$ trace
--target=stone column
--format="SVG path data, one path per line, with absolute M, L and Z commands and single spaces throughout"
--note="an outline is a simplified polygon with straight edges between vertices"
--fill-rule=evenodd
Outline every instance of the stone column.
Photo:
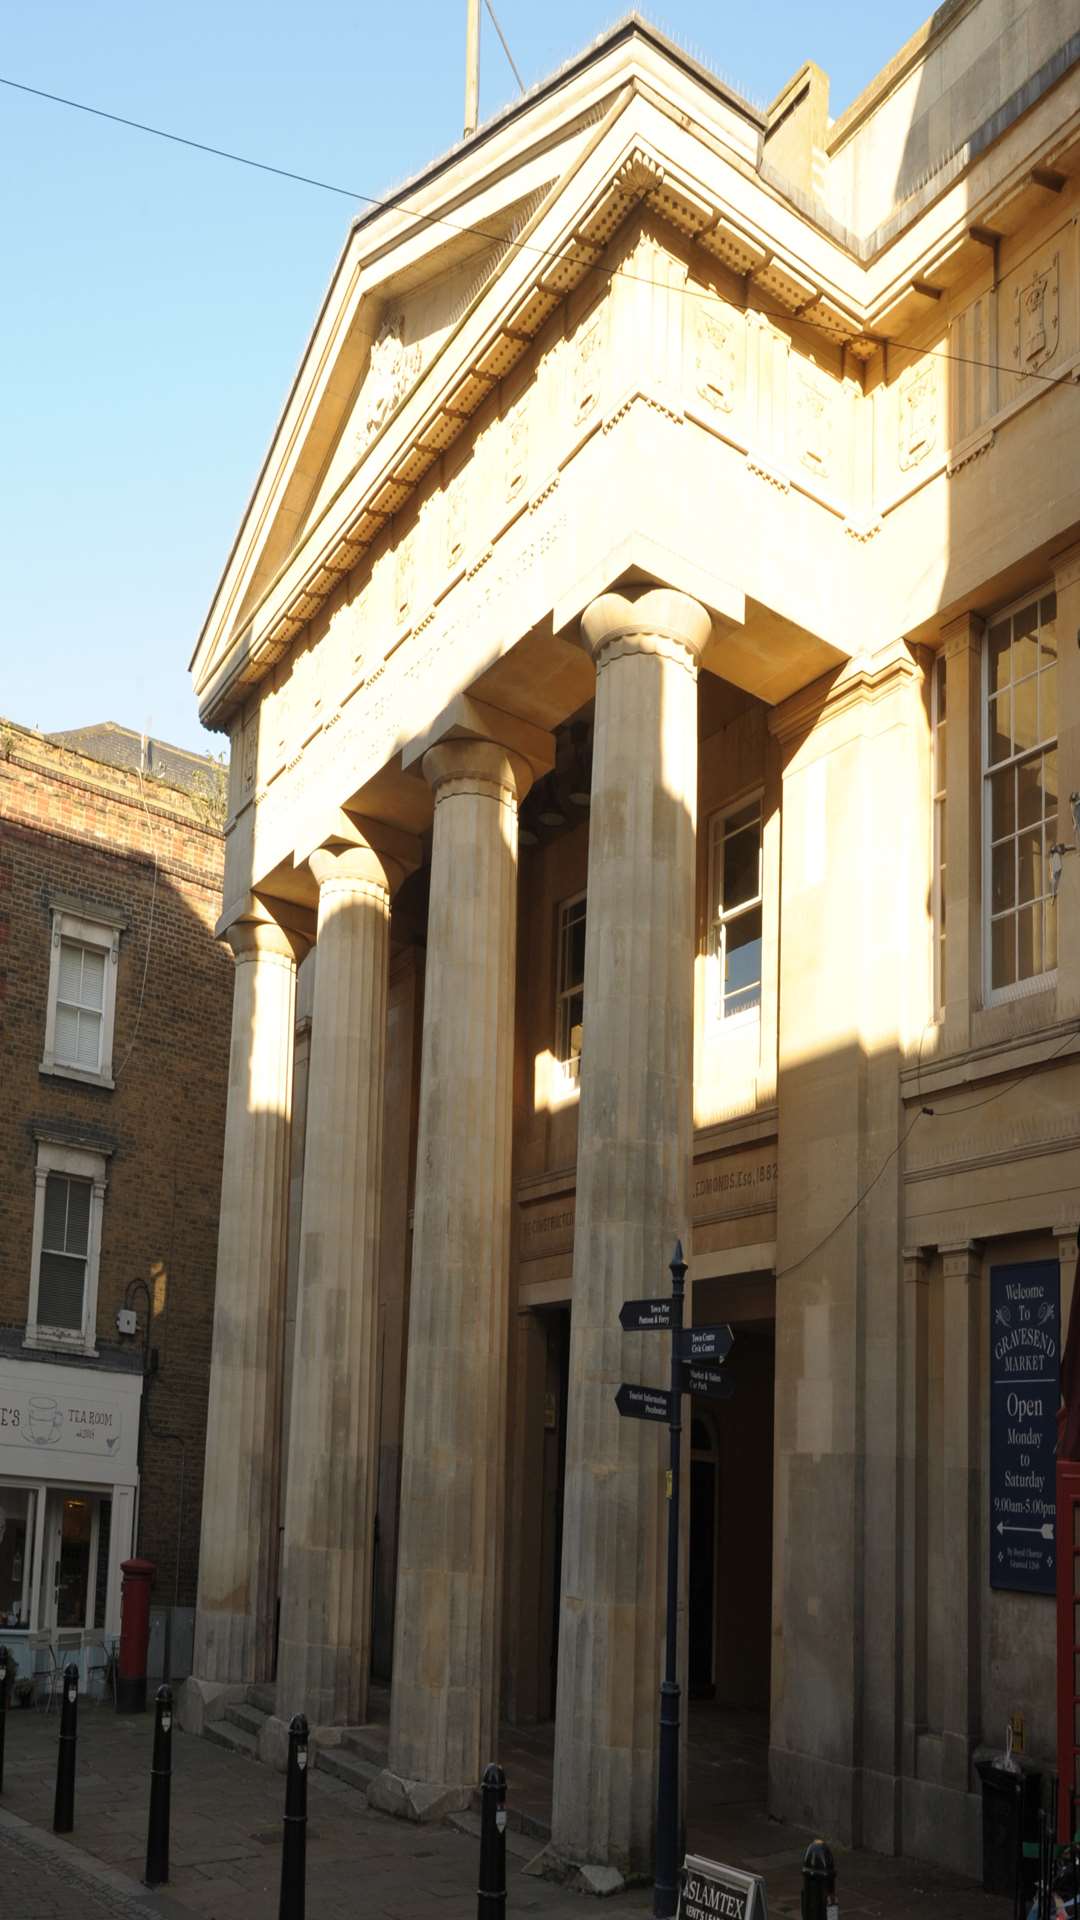
M 278 1549 L 281 1392 L 296 962 L 303 943 L 272 922 L 240 921 L 227 934 L 236 960 L 205 1463 L 197 1613 L 193 1667 L 197 1681 L 243 1685 L 268 1679 L 272 1671 Z
M 495 1747 L 498 1708 L 500 1593 L 502 1571 L 517 892 L 518 804 L 532 778 L 525 762 L 492 741 L 456 738 L 430 748 L 421 762 L 435 798 L 422 1054 L 413 1255 L 409 1316 L 389 1765 L 369 1791 L 374 1804 L 415 1817 L 439 1817 L 448 1807 L 465 1805 Z
M 666 1385 L 669 1342 L 654 1333 L 627 1337 L 617 1318 L 623 1299 L 666 1291 L 674 1241 L 689 1238 L 688 1188 L 692 1145 L 692 1042 L 699 659 L 712 623 L 701 605 L 675 590 L 651 589 L 634 598 L 607 593 L 585 610 L 581 630 L 597 667 L 587 903 L 584 1042 L 579 1125 L 552 1835 L 553 1864 L 577 1862 L 601 1890 L 652 1867 L 666 1531 L 664 1434 L 650 1424 L 620 1418 L 613 1400 L 621 1379 Z
M 981 1727 L 979 1600 L 985 1576 L 981 1562 L 979 1495 L 980 1443 L 979 1396 L 979 1298 L 982 1263 L 979 1243 L 966 1241 L 940 1247 L 943 1282 L 943 1340 L 950 1382 L 944 1396 L 944 1534 L 949 1545 L 948 1576 L 945 1585 L 945 1644 L 949 1650 L 944 1669 L 943 1784 L 965 1794 L 971 1790 L 971 1755 Z
M 308 862 L 319 887 L 318 918 L 285 1518 L 277 1686 L 278 1715 L 285 1721 L 302 1710 L 312 1725 L 359 1724 L 366 1716 L 370 1651 L 376 1448 L 376 1331 L 382 1174 L 382 1136 L 391 882 L 390 861 L 366 846 L 318 850 Z

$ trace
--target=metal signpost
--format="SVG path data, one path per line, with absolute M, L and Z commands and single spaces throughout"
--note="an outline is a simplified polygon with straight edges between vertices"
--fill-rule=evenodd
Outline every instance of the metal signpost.
M 678 1906 L 679 1799 L 678 1780 L 680 1691 L 677 1675 L 677 1614 L 682 1394 L 689 1392 L 729 1399 L 735 1384 L 714 1369 L 729 1353 L 734 1339 L 729 1325 L 683 1329 L 686 1265 L 680 1240 L 671 1263 L 672 1289 L 671 1297 L 626 1302 L 620 1310 L 620 1323 L 625 1331 L 663 1331 L 672 1333 L 670 1390 L 622 1384 L 615 1397 L 619 1415 L 669 1424 L 668 1522 L 665 1669 L 660 1690 L 660 1722 L 654 1920 L 672 1920 Z

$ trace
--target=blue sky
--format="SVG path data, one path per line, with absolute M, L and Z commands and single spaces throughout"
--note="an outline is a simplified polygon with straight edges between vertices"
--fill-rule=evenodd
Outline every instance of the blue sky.
M 0 87 L 0 176 L 4 180 L 0 506 L 0 714 L 49 731 L 109 718 L 198 749 L 221 750 L 225 741 L 200 729 L 186 668 L 191 650 L 353 210 L 349 200 L 223 163 Z M 460 134 L 465 0 L 419 0 L 390 7 L 338 0 L 191 0 L 182 8 L 124 0 L 41 0 L 7 11 L 0 74 L 377 196 L 445 149 Z M 925 3 L 867 9 L 864 0 L 837 0 L 816 15 L 788 0 L 729 7 L 701 0 L 667 0 L 655 22 L 758 103 L 767 103 L 806 56 L 831 74 L 831 111 L 837 115 L 922 22 Z M 525 82 L 530 85 L 612 23 L 619 9 L 587 0 L 497 0 L 496 9 Z M 484 116 L 511 99 L 517 88 L 485 17 L 481 101 Z

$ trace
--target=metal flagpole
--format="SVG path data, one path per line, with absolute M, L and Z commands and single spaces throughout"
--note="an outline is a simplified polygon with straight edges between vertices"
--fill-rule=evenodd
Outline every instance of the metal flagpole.
M 465 109 L 464 132 L 466 136 L 474 132 L 478 126 L 479 94 L 480 29 L 480 0 L 467 0 Z

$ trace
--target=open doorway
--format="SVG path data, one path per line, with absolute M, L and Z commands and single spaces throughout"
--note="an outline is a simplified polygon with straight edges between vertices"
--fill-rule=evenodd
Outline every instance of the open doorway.
M 736 1388 L 730 1400 L 693 1398 L 690 1421 L 688 1620 L 689 1764 L 687 1814 L 695 1845 L 720 1828 L 733 1807 L 766 1803 L 770 1689 L 772 1588 L 773 1420 L 775 1365 L 775 1321 L 770 1317 L 741 1319 L 721 1295 L 727 1281 L 696 1286 L 693 1313 L 696 1324 L 730 1320 L 736 1339 L 723 1369 Z

